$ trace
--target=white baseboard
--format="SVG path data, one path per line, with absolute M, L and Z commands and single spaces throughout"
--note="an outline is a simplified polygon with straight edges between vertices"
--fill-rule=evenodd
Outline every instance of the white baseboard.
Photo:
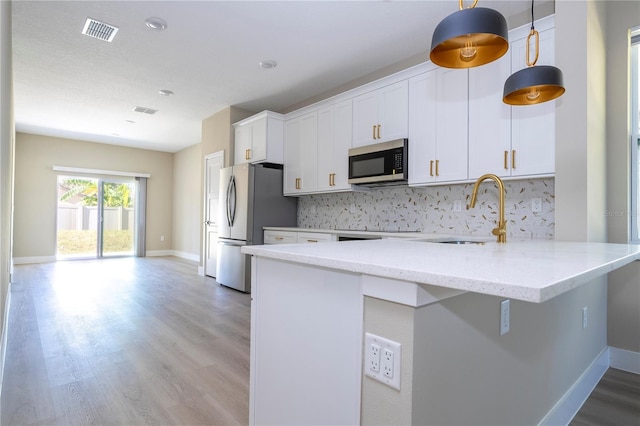
M 601 353 L 549 412 L 538 425 L 567 425 L 574 417 L 591 393 L 609 367 L 609 348 L 607 347 Z
M 640 375 L 640 352 L 635 352 L 623 349 L 613 347 L 609 347 L 610 359 L 610 367 L 626 371 Z
M 56 256 L 41 256 L 37 257 L 14 257 L 11 262 L 15 265 L 22 264 L 28 264 L 47 263 L 56 262 L 57 260 Z
M 9 282 L 8 287 L 5 303 L 4 316 L 2 324 L 2 331 L 0 339 L 0 396 L 2 393 L 2 386 L 4 373 L 6 354 L 8 335 L 8 326 L 9 312 L 11 304 L 11 282 Z
M 182 258 L 193 261 L 200 262 L 200 257 L 198 254 L 194 254 L 180 251 L 174 251 L 174 256 Z
M 152 251 L 146 251 L 145 255 L 148 257 L 152 257 L 169 256 L 173 256 L 175 251 L 171 250 L 154 250 Z
M 203 266 L 199 266 L 198 269 L 198 274 L 199 276 L 203 276 L 205 275 L 204 272 L 204 268 Z

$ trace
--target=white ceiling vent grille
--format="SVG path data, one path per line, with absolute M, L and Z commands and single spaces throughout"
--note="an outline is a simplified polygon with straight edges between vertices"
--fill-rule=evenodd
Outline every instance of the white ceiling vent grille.
M 109 24 L 102 22 L 96 20 L 91 18 L 87 18 L 83 29 L 82 34 L 105 41 L 110 42 L 113 40 L 119 29 L 119 28 Z
M 133 111 L 141 113 L 143 113 L 151 115 L 152 115 L 159 111 L 155 109 L 138 106 L 133 107 Z

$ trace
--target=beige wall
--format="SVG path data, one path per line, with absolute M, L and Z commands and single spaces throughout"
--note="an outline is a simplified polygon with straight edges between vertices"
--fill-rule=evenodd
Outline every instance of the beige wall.
M 362 424 L 471 425 L 537 425 L 602 351 L 606 345 L 605 307 L 601 302 L 606 296 L 606 284 L 593 282 L 542 304 L 536 304 L 511 300 L 511 316 L 510 333 L 499 336 L 499 314 L 502 298 L 469 293 L 416 309 L 406 306 L 366 297 L 364 330 L 402 343 L 402 371 L 400 392 L 367 377 L 363 378 Z M 589 326 L 583 331 L 580 312 L 585 305 L 589 310 Z
M 201 144 L 197 144 L 178 152 L 174 154 L 173 175 L 173 186 L 174 190 L 173 197 L 173 248 L 177 255 L 194 260 L 200 260 L 202 214 L 201 201 L 203 194 L 202 188 L 203 184 L 202 175 L 203 162 L 201 154 Z
M 627 243 L 630 233 L 630 214 L 631 210 L 630 189 L 630 152 L 629 145 L 631 130 L 630 119 L 629 29 L 640 26 L 640 1 L 610 1 L 607 8 L 606 25 L 607 75 L 606 79 L 607 89 L 606 101 L 607 117 L 607 209 L 610 213 L 607 217 L 608 241 L 616 243 Z M 608 304 L 608 345 L 640 353 L 640 262 L 635 262 L 609 275 Z
M 150 173 L 152 177 L 148 180 L 147 197 L 147 235 L 146 244 L 147 252 L 172 250 L 173 204 L 173 154 L 167 153 L 73 140 L 18 133 L 16 137 L 15 194 L 15 205 L 13 229 L 14 235 L 14 258 L 50 258 L 56 254 L 56 238 L 57 172 L 53 172 L 53 166 L 62 166 L 126 172 Z M 164 242 L 159 241 L 162 234 L 165 238 Z

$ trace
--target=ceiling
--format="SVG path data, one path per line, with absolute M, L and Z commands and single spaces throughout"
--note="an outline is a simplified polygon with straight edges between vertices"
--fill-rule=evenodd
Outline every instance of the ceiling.
M 423 54 L 426 61 L 433 30 L 439 21 L 458 9 L 458 1 L 67 1 L 36 1 L 14 0 L 12 6 L 14 95 L 16 131 L 171 152 L 175 152 L 201 142 L 201 121 L 230 105 L 257 112 L 267 109 L 279 111 L 400 61 Z M 490 7 L 500 11 L 505 17 L 526 16 L 530 7 L 529 0 L 481 1 L 479 7 Z M 111 43 L 80 34 L 88 17 L 120 28 Z M 148 17 L 162 17 L 168 24 L 164 31 L 152 30 L 144 24 Z M 260 68 L 259 61 L 276 60 L 278 65 L 272 69 Z M 159 110 L 153 115 L 132 111 L 137 106 Z M 161 96 L 159 90 L 173 90 L 173 96 Z

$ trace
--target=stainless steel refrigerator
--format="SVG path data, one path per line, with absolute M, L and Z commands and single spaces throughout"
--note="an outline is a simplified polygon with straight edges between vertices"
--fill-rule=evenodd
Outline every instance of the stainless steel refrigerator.
M 263 226 L 276 226 L 295 227 L 297 220 L 297 199 L 283 196 L 283 171 L 281 165 L 259 163 L 261 164 L 242 164 L 226 168 L 220 170 L 219 234 L 216 270 L 216 281 L 221 284 L 241 291 L 249 293 L 251 288 L 251 267 L 250 256 L 242 254 L 240 250 L 242 246 L 263 244 Z

